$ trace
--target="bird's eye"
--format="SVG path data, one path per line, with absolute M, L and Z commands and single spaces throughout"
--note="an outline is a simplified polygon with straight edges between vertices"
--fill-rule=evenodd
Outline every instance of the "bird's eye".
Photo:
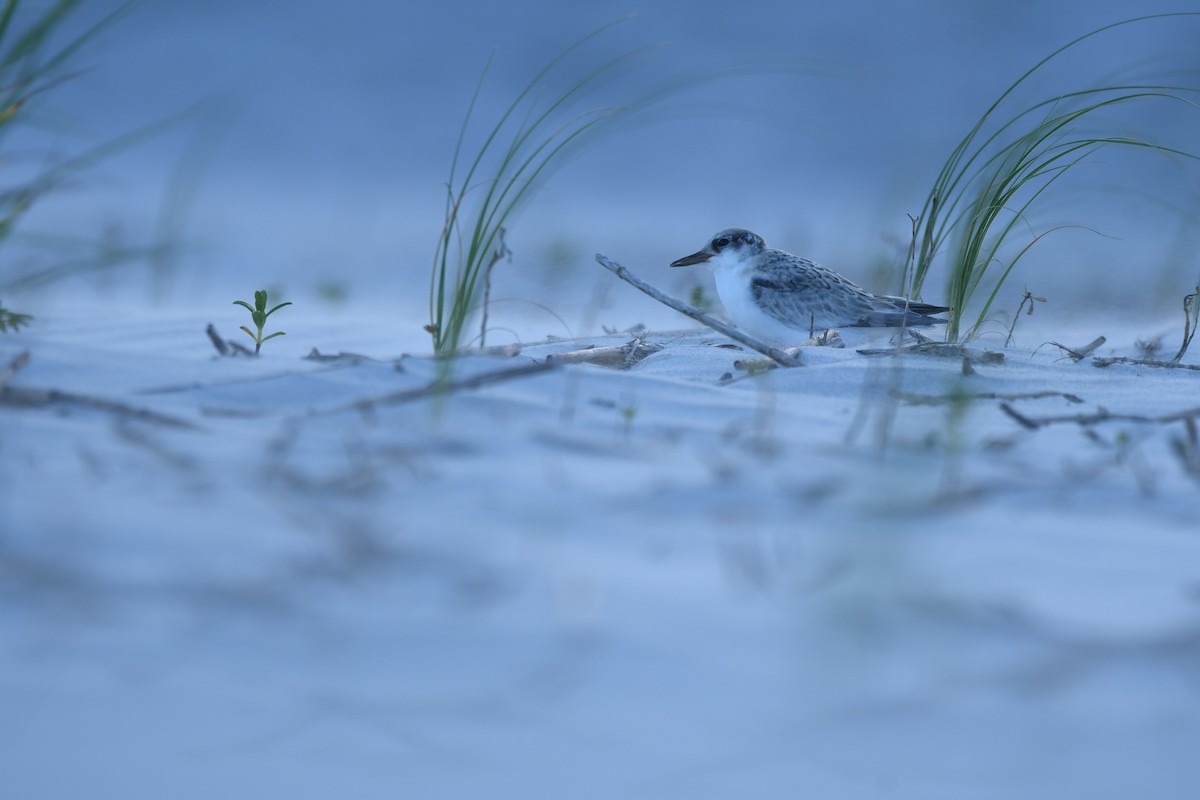
M 719 250 L 729 245 L 731 241 L 725 237 L 721 237 L 714 240 L 712 244 L 714 250 Z

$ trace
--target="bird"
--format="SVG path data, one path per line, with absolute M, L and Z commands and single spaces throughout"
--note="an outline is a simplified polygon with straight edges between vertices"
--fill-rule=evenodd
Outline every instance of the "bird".
M 714 235 L 701 250 L 672 262 L 669 267 L 683 267 L 705 263 L 713 270 L 717 292 L 728 315 L 738 328 L 752 336 L 781 347 L 793 346 L 816 334 L 829 330 L 850 328 L 889 329 L 930 326 L 947 322 L 934 316 L 952 309 L 947 307 L 912 301 L 901 297 L 874 294 L 834 271 L 809 260 L 784 251 L 767 247 L 762 237 L 746 229 L 729 228 Z

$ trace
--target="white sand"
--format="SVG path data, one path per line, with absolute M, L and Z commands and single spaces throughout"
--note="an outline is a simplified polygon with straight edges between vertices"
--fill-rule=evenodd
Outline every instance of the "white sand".
M 32 361 L 10 380 L 14 390 L 50 389 L 105 399 L 182 421 L 185 428 L 58 398 L 33 408 L 0 407 L 0 760 L 6 797 L 459 797 L 1184 798 L 1200 782 L 1200 487 L 1171 449 L 1185 426 L 1119 421 L 1024 430 L 990 398 L 949 407 L 896 404 L 885 393 L 1072 393 L 1009 402 L 1028 418 L 1107 411 L 1154 416 L 1200 407 L 1200 372 L 1069 362 L 1055 348 L 1006 350 L 1005 361 L 964 377 L 957 358 L 869 359 L 849 350 L 805 349 L 805 366 L 746 378 L 733 364 L 748 355 L 701 331 L 650 336 L 664 348 L 626 372 L 583 364 L 413 402 L 336 411 L 360 400 L 427 385 L 440 369 L 429 357 L 395 357 L 386 334 L 333 318 L 321 324 L 290 308 L 278 318 L 290 335 L 266 344 L 261 359 L 217 358 L 202 332 L 205 319 L 42 316 L 28 331 L 0 337 L 0 367 L 26 348 Z M 467 357 L 454 364 L 456 378 L 512 368 L 588 344 L 622 344 L 628 336 L 532 346 L 510 359 Z M 327 354 L 349 349 L 379 359 L 322 363 L 300 358 L 314 345 Z M 1131 354 L 1132 338 L 1113 337 L 1102 353 Z M 1095 331 L 1054 337 L 1081 346 Z

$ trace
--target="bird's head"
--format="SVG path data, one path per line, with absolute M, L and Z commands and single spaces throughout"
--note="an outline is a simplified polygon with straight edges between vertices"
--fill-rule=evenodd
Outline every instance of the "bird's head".
M 670 267 L 680 267 L 706 263 L 714 269 L 736 266 L 744 261 L 761 253 L 766 248 L 762 238 L 749 230 L 738 228 L 730 228 L 722 231 L 714 235 L 701 250 L 672 262 Z

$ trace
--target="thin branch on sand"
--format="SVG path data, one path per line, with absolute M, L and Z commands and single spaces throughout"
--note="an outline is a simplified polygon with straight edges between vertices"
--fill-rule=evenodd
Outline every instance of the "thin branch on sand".
M 1017 423 L 1029 430 L 1035 430 L 1049 425 L 1061 423 L 1071 423 L 1087 426 L 1105 422 L 1118 421 L 1165 424 L 1193 419 L 1200 417 L 1200 407 L 1159 415 L 1147 415 L 1120 413 L 1114 413 L 1102 408 L 1090 414 L 1062 415 L 1034 418 L 1020 413 L 1007 403 L 1001 403 L 1000 408 Z
M 1026 287 L 1021 301 L 1013 315 L 1004 346 L 1007 347 L 1011 344 L 1014 337 L 1016 325 L 1021 315 L 1023 309 L 1028 305 L 1027 316 L 1032 316 L 1035 308 L 1035 302 L 1047 303 L 1047 297 L 1035 296 Z
M 1173 361 L 1135 358 L 1125 357 L 1099 357 L 1093 358 L 1091 363 L 1098 368 L 1104 368 L 1118 364 L 1124 364 L 1138 366 L 1144 366 L 1153 368 L 1193 370 L 1200 371 L 1200 365 L 1184 364 Z
M 168 415 L 104 398 L 55 390 L 29 387 L 16 387 L 8 385 L 14 375 L 30 361 L 29 351 L 23 351 L 11 360 L 7 367 L 0 374 L 0 406 L 19 408 L 38 408 L 56 405 L 74 405 L 110 413 L 129 419 L 137 419 L 170 427 L 200 430 L 199 426 L 186 419 Z
M 856 352 L 861 355 L 875 357 L 882 357 L 902 355 L 928 355 L 938 357 L 967 359 L 973 363 L 992 364 L 1004 362 L 1004 353 L 997 351 L 984 350 L 979 351 L 962 344 L 932 341 L 920 341 L 915 345 L 879 348 L 856 349 Z
M 507 344 L 482 347 L 464 347 L 432 354 L 436 359 L 451 360 L 464 356 L 484 356 L 496 358 L 512 358 L 522 353 L 522 346 L 517 343 L 507 343 Z
M 1008 394 L 991 392 L 968 393 L 960 395 L 935 395 L 919 394 L 897 391 L 890 391 L 889 395 L 909 405 L 927 405 L 932 406 L 954 404 L 967 400 L 997 400 L 1008 401 L 1029 399 L 1056 398 L 1062 398 L 1073 404 L 1080 404 L 1084 402 L 1080 397 L 1070 393 L 1049 390 L 1041 391 Z
M 1179 363 L 1187 351 L 1197 331 L 1197 319 L 1200 314 L 1200 305 L 1196 302 L 1200 294 L 1200 285 L 1196 291 L 1185 296 L 1183 302 L 1183 307 L 1185 318 L 1182 344 L 1179 350 L 1171 360 L 1160 360 L 1147 357 L 1140 358 L 1120 357 L 1094 358 L 1092 362 L 1095 367 L 1105 368 L 1115 364 L 1128 364 L 1155 368 L 1200 370 L 1200 365 L 1185 364 Z
M 801 366 L 800 359 L 760 341 L 725 323 L 687 304 L 670 297 L 636 277 L 626 268 L 603 254 L 597 253 L 595 257 L 598 263 L 655 300 L 760 353 L 769 357 L 781 366 L 790 367 Z
M 4 386 L 0 391 L 0 406 L 24 408 L 39 408 L 60 405 L 71 405 L 114 414 L 122 418 L 139 420 L 169 427 L 193 430 L 204 430 L 201 426 L 183 418 L 164 414 L 147 409 L 104 398 L 49 389 Z
M 223 339 L 218 333 L 212 323 L 208 323 L 205 331 L 214 347 L 221 356 L 230 356 L 239 354 L 249 356 L 253 356 L 257 354 L 234 340 Z
M 346 363 L 352 365 L 356 365 L 362 362 L 367 361 L 373 362 L 379 360 L 366 355 L 342 351 L 336 354 L 321 353 L 318 348 L 314 347 L 309 354 L 303 357 L 304 359 L 321 363 Z
M 493 270 L 496 264 L 507 256 L 511 262 L 512 252 L 507 246 L 505 240 L 506 229 L 502 225 L 498 229 L 498 241 L 490 260 L 484 269 L 483 276 L 484 283 L 481 310 L 481 316 L 479 340 L 481 348 L 486 347 L 486 336 L 488 328 L 488 317 Z
M 26 349 L 13 358 L 3 372 L 0 372 L 0 391 L 4 390 L 7 384 L 15 374 L 29 362 L 30 354 Z
M 643 359 L 663 349 L 662 345 L 636 338 L 624 344 L 601 347 L 590 347 L 551 355 L 546 359 L 562 364 L 588 363 L 618 369 L 627 369 Z
M 205 330 L 206 334 L 217 351 L 220 356 L 228 356 L 230 353 L 229 347 L 216 331 L 215 327 L 212 323 L 208 323 Z
M 1093 354 L 1095 350 L 1104 344 L 1107 341 L 1105 336 L 1099 336 L 1084 346 L 1077 348 L 1072 348 L 1057 342 L 1047 342 L 1035 349 L 1034 353 L 1047 344 L 1053 346 L 1057 347 L 1075 362 L 1077 362 Z
M 510 368 L 488 372 L 453 380 L 435 380 L 423 387 L 388 393 L 358 400 L 321 410 L 310 412 L 308 416 L 331 414 L 351 410 L 365 411 L 380 405 L 399 404 L 432 397 L 442 397 L 455 392 L 540 374 L 557 368 L 558 364 L 551 358 L 541 361 Z

